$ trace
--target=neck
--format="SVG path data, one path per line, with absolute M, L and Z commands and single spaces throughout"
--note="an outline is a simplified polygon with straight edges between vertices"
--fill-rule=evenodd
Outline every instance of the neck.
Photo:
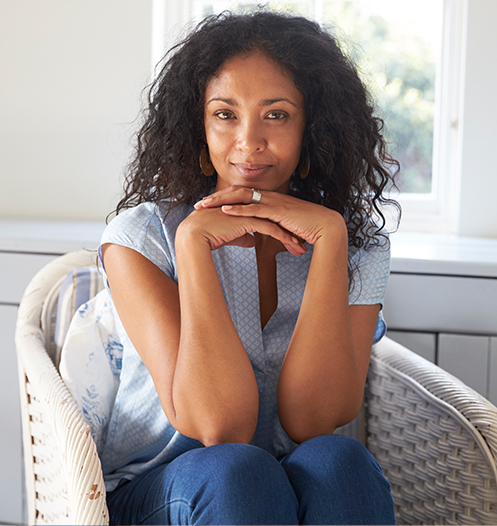
M 283 244 L 279 241 L 270 236 L 265 235 L 257 233 L 254 234 L 255 240 L 255 248 L 257 253 L 266 255 L 274 257 L 278 253 L 286 250 Z

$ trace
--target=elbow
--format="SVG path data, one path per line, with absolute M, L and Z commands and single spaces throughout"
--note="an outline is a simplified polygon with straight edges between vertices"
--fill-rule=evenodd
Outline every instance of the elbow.
M 286 433 L 292 441 L 299 444 L 315 437 L 334 433 L 336 429 L 349 423 L 356 418 L 360 411 L 362 404 L 362 400 L 361 403 L 343 407 L 339 410 L 335 409 L 326 413 L 314 414 L 308 411 L 304 411 L 300 415 L 294 411 L 290 418 L 280 418 L 281 425 Z
M 203 435 L 198 440 L 206 447 L 222 444 L 229 443 L 250 444 L 253 434 L 248 433 L 244 432 L 238 433 L 228 432 L 223 432 L 219 433 L 207 433 Z
M 256 390 L 248 395 L 227 397 L 216 397 L 216 402 L 212 402 L 213 397 L 208 398 L 197 396 L 192 400 L 188 393 L 176 392 L 175 415 L 175 429 L 182 434 L 198 441 L 207 447 L 218 444 L 229 443 L 249 444 L 254 436 L 258 419 L 258 391 Z
M 250 444 L 252 440 L 255 430 L 247 427 L 217 426 L 205 426 L 201 427 L 195 426 L 185 426 L 179 425 L 176 421 L 175 429 L 183 435 L 198 441 L 206 447 L 227 443 L 231 443 Z
M 294 420 L 292 423 L 282 426 L 286 433 L 293 442 L 299 444 L 321 435 L 333 434 L 337 426 L 330 422 L 319 422 L 318 426 L 310 422 L 300 423 Z
M 228 443 L 250 444 L 254 435 L 257 424 L 257 413 L 245 419 L 238 416 L 223 414 L 220 411 L 209 415 L 203 414 L 201 418 L 176 419 L 175 429 L 184 435 L 197 440 L 207 447 L 219 444 Z
M 223 422 L 218 425 L 213 425 L 205 426 L 203 429 L 199 430 L 197 439 L 205 446 L 207 447 L 220 444 L 231 443 L 250 444 L 254 435 L 257 422 L 257 420 L 254 422 Z

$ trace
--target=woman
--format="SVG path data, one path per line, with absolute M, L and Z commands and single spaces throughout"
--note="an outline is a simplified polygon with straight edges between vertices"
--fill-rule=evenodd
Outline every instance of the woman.
M 331 433 L 357 416 L 362 400 L 371 347 L 386 331 L 380 312 L 389 266 L 388 239 L 373 217 L 384 223 L 380 208 L 387 200 L 382 195 L 397 164 L 386 154 L 380 121 L 373 116 L 365 88 L 333 38 L 311 21 L 260 11 L 254 15 L 235 16 L 228 13 L 206 20 L 173 51 L 151 89 L 150 103 L 124 197 L 102 239 L 101 256 L 124 350 L 120 383 L 102 454 L 111 520 L 115 524 L 385 524 L 395 522 L 389 486 L 375 461 L 360 443 Z

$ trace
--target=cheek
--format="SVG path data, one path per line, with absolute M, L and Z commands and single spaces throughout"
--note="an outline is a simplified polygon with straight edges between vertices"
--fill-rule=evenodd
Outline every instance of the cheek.
M 206 125 L 205 129 L 206 139 L 209 147 L 209 151 L 212 152 L 212 155 L 222 152 L 229 148 L 230 140 L 230 134 L 225 130 L 220 130 L 217 126 L 210 124 L 212 125 Z
M 289 163 L 297 164 L 299 160 L 302 146 L 302 137 L 300 133 L 296 133 L 291 137 L 286 136 L 286 141 L 282 141 L 282 149 L 285 153 Z
M 305 125 L 305 120 L 302 118 L 296 118 L 290 126 L 284 130 L 279 138 L 281 144 L 285 146 L 288 151 L 296 152 L 300 152 L 303 140 L 304 131 Z

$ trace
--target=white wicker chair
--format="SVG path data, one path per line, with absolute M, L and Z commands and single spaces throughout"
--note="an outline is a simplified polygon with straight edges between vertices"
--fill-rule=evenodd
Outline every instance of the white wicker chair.
M 497 470 L 495 458 L 497 451 L 497 408 L 479 394 L 445 371 L 391 340 L 385 338 L 373 347 L 365 395 L 367 436 L 367 447 L 378 461 L 391 484 L 396 507 L 398 524 L 497 524 Z
M 108 524 L 109 519 L 105 496 L 105 489 L 101 467 L 96 448 L 89 429 L 55 367 L 55 352 L 47 353 L 47 344 L 51 338 L 53 322 L 53 314 L 56 310 L 58 291 L 67 273 L 77 268 L 95 265 L 95 253 L 82 251 L 65 255 L 48 264 L 30 282 L 20 303 L 16 332 L 16 345 L 18 356 L 22 415 L 25 473 L 29 524 Z
M 365 395 L 366 428 L 367 446 L 379 462 L 391 483 L 398 524 L 497 524 L 497 469 L 494 456 L 497 450 L 497 408 L 453 376 L 385 337 L 373 350 Z M 73 400 L 64 385 L 54 364 L 58 363 L 51 340 L 54 306 L 63 279 L 68 272 L 77 268 L 95 265 L 95 255 L 87 252 L 76 252 L 58 258 L 39 272 L 28 286 L 20 307 L 16 338 L 20 370 L 25 462 L 29 517 L 29 524 L 108 524 L 108 517 L 102 473 L 94 442 Z

